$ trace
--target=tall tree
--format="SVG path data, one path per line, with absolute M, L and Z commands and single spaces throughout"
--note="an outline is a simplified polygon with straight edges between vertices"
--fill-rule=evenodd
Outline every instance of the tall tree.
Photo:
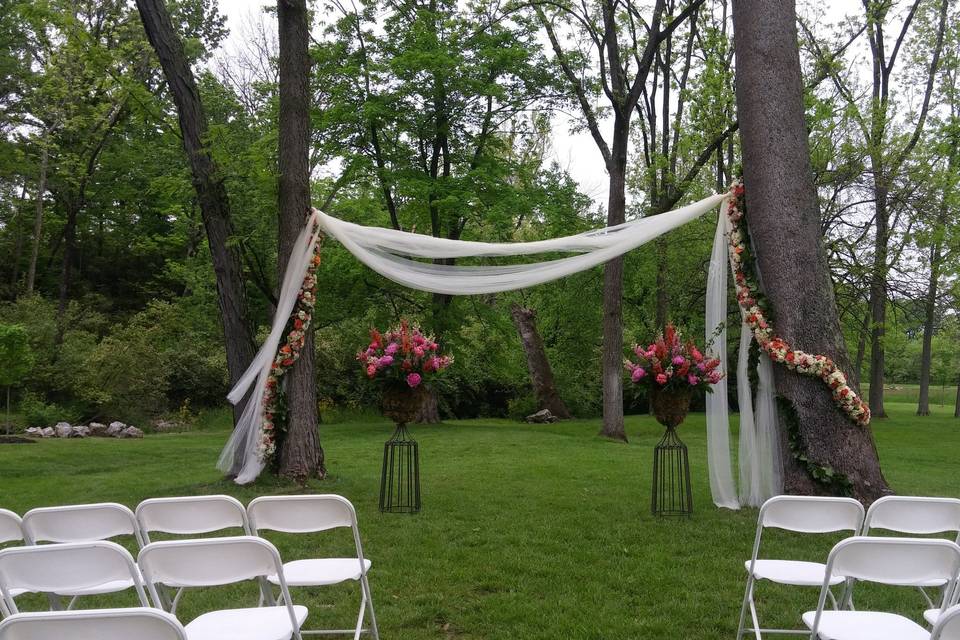
M 232 241 L 234 234 L 229 198 L 222 176 L 209 148 L 209 127 L 197 85 L 182 43 L 174 28 L 163 0 L 137 0 L 136 4 L 148 38 L 158 57 L 177 111 L 184 149 L 187 154 L 216 275 L 218 301 L 226 348 L 228 370 L 231 382 L 236 382 L 252 360 L 254 352 L 254 340 L 247 313 L 247 301 L 242 275 L 240 255 Z M 242 407 L 238 405 L 233 412 L 239 418 Z
M 626 184 L 631 121 L 661 44 L 703 4 L 703 0 L 692 0 L 667 23 L 667 0 L 657 0 L 649 22 L 643 20 L 643 8 L 634 1 L 601 0 L 598 7 L 563 1 L 553 3 L 531 3 L 554 53 L 554 62 L 567 82 L 569 92 L 582 113 L 586 126 L 602 156 L 609 178 L 607 201 L 607 223 L 612 226 L 625 222 L 626 202 Z M 623 330 L 622 307 L 623 283 L 623 258 L 619 257 L 607 262 L 604 272 L 602 336 L 603 420 L 601 435 L 626 441 L 623 417 Z M 612 110 L 613 124 L 609 144 L 601 129 L 601 119 L 589 88 L 595 84 L 600 86 Z M 587 72 L 588 60 L 581 53 L 580 44 L 596 56 L 600 72 L 594 77 Z M 565 49 L 561 37 L 567 35 L 562 29 L 579 34 L 584 41 Z
M 558 418 L 565 419 L 573 417 L 557 391 L 552 369 L 549 362 L 543 342 L 536 325 L 536 314 L 533 309 L 514 304 L 511 307 L 511 316 L 519 334 L 526 358 L 527 366 L 533 386 L 538 410 L 547 409 Z
M 286 265 L 297 237 L 303 228 L 310 208 L 310 176 L 309 153 L 310 131 L 310 60 L 308 46 L 310 40 L 306 0 L 277 0 L 279 44 L 279 199 L 278 270 L 282 281 Z M 288 424 L 280 455 L 280 474 L 302 481 L 309 477 L 325 475 L 324 453 L 319 441 L 316 384 L 314 370 L 314 335 L 312 325 L 306 336 L 300 357 L 285 378 L 288 412 Z
M 874 417 L 885 417 L 883 400 L 885 360 L 884 340 L 888 301 L 888 278 L 891 264 L 901 252 L 894 244 L 894 211 L 906 199 L 896 192 L 900 176 L 921 138 L 930 108 L 943 46 L 949 0 L 943 0 L 933 3 L 917 0 L 910 2 L 899 26 L 892 25 L 898 4 L 887 0 L 863 0 L 865 26 L 870 48 L 871 71 L 868 100 L 861 100 L 853 78 L 842 76 L 843 67 L 833 57 L 821 59 L 856 124 L 867 150 L 873 206 L 873 243 L 869 277 L 870 341 L 869 403 Z M 897 105 L 894 71 L 920 13 L 931 9 L 936 11 L 932 42 L 922 56 L 925 80 L 919 109 L 912 114 L 906 132 L 902 132 L 896 119 Z M 885 31 L 891 26 L 896 36 L 891 44 Z
M 797 348 L 831 357 L 842 371 L 849 371 L 850 363 L 840 329 L 820 226 L 817 196 L 810 163 L 798 45 L 795 3 L 791 0 L 733 0 L 737 79 L 736 89 L 750 230 L 760 275 L 776 321 L 778 334 Z M 870 428 L 857 426 L 837 410 L 829 390 L 821 381 L 775 366 L 775 387 L 780 399 L 782 423 L 795 433 L 782 435 L 786 491 L 793 493 L 818 493 L 827 489 L 815 480 L 808 465 L 801 464 L 801 457 L 846 479 L 855 496 L 872 501 L 887 491 Z

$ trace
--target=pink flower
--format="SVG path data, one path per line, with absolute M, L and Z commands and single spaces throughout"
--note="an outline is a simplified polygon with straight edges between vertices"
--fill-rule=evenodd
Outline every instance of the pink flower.
M 372 378 L 376 375 L 377 369 L 376 365 L 371 364 L 367 367 L 366 372 L 368 376 Z
M 692 374 L 691 374 L 687 376 L 688 383 L 692 386 L 696 386 L 700 381 L 698 377 Z
M 666 375 L 661 373 L 656 376 L 656 382 L 661 385 L 665 385 L 667 382 L 667 377 Z
M 411 388 L 415 388 L 421 383 L 422 379 L 421 375 L 417 373 L 410 373 L 406 379 L 407 383 Z
M 713 371 L 708 374 L 707 379 L 710 384 L 716 384 L 722 378 L 722 374 L 718 371 Z
M 699 363 L 703 360 L 703 356 L 701 352 L 694 346 L 691 351 L 691 355 L 694 361 Z
M 385 352 L 388 355 L 393 355 L 399 350 L 399 346 L 397 343 L 393 342 L 386 347 Z
M 673 365 L 677 366 L 681 366 L 684 364 L 685 360 L 683 357 L 678 355 L 679 356 L 675 356 L 672 360 Z
M 702 362 L 698 362 L 697 367 L 698 370 L 702 372 L 705 371 L 706 367 L 706 365 Z
M 641 367 L 637 366 L 632 371 L 631 376 L 631 380 L 635 383 L 639 382 L 646 375 L 646 371 Z
M 423 356 L 425 352 L 423 347 L 422 346 L 418 346 L 414 348 L 414 352 L 416 356 L 421 357 Z
M 392 355 L 385 355 L 378 360 L 378 366 L 381 368 L 389 366 L 394 363 L 394 359 Z

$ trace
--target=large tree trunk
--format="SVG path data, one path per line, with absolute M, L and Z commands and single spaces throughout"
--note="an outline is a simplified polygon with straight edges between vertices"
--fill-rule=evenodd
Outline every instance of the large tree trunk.
M 158 57 L 178 112 L 179 124 L 185 151 L 188 157 L 216 276 L 218 303 L 225 340 L 227 363 L 231 383 L 235 383 L 247 368 L 254 355 L 254 339 L 247 317 L 247 303 L 239 253 L 231 243 L 234 233 L 230 212 L 230 203 L 223 179 L 207 145 L 208 124 L 195 80 L 181 42 L 173 27 L 163 0 L 135 0 L 148 38 Z M 243 403 L 234 406 L 234 418 L 239 418 L 243 408 Z
M 526 358 L 527 366 L 537 402 L 538 410 L 547 409 L 558 418 L 567 419 L 572 417 L 568 409 L 557 391 L 553 374 L 541 337 L 536 326 L 536 315 L 534 310 L 515 304 L 511 306 L 511 316 L 519 334 Z
M 34 290 L 42 227 L 44 198 L 47 186 L 47 173 L 49 160 L 48 141 L 48 132 L 45 131 L 42 140 L 40 170 L 37 188 L 35 216 L 31 246 L 31 254 L 26 281 L 25 294 L 30 297 Z
M 960 379 L 958 379 L 957 391 L 956 393 L 954 418 L 960 418 Z
M 866 342 L 870 332 L 870 322 L 872 315 L 868 309 L 863 318 L 858 338 L 856 356 L 852 373 L 854 374 L 859 385 L 861 381 L 861 373 L 866 351 Z
M 281 281 L 294 244 L 305 223 L 310 206 L 309 121 L 309 83 L 310 61 L 308 50 L 310 38 L 305 0 L 278 0 L 279 48 L 279 268 Z M 324 455 L 318 432 L 318 416 L 314 367 L 314 333 L 311 325 L 299 358 L 285 378 L 288 412 L 288 425 L 280 456 L 280 474 L 302 481 L 309 477 L 325 476 Z
M 777 333 L 796 348 L 830 356 L 844 372 L 851 369 L 840 327 L 819 224 L 818 202 L 810 162 L 803 108 L 803 91 L 797 41 L 795 3 L 791 0 L 733 0 L 737 76 L 736 93 L 742 143 L 749 225 L 758 265 L 776 321 Z M 856 426 L 836 408 L 828 388 L 818 379 L 793 373 L 781 366 L 775 366 L 776 393 L 790 403 L 795 411 L 801 444 L 810 460 L 847 476 L 856 497 L 870 501 L 887 492 L 870 428 Z M 784 436 L 785 491 L 792 493 L 820 493 L 824 491 L 793 456 Z
M 605 263 L 604 274 L 602 327 L 603 334 L 602 357 L 603 405 L 603 422 L 600 434 L 609 438 L 627 441 L 624 425 L 623 410 L 623 331 L 622 321 L 623 261 L 622 256 Z M 613 142 L 608 170 L 609 180 L 607 222 L 609 227 L 625 222 L 625 185 L 627 153 L 627 143 L 629 136 L 629 111 L 624 115 L 615 115 Z

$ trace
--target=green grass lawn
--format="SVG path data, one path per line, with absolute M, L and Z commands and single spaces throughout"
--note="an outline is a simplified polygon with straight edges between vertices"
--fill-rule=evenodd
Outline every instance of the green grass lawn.
M 657 520 L 648 513 L 652 449 L 662 431 L 649 417 L 628 417 L 629 445 L 599 439 L 596 419 L 537 426 L 497 420 L 470 420 L 413 428 L 422 456 L 423 512 L 418 515 L 380 514 L 377 509 L 380 456 L 391 427 L 379 420 L 322 426 L 330 478 L 310 483 L 308 491 L 345 494 L 357 507 L 366 552 L 373 561 L 371 584 L 383 638 L 596 639 L 730 639 L 735 633 L 744 580 L 743 562 L 750 553 L 757 512 L 718 510 L 710 502 L 706 471 L 703 415 L 693 415 L 680 430 L 690 449 L 697 513 L 689 520 Z M 119 501 L 132 507 L 146 497 L 227 492 L 245 502 L 258 495 L 288 493 L 295 488 L 268 477 L 245 489 L 222 480 L 213 465 L 228 433 L 220 426 L 183 434 L 153 435 L 141 440 L 86 439 L 0 446 L 0 506 L 22 512 L 32 507 L 76 502 Z M 886 477 L 898 493 L 960 496 L 957 454 L 960 449 L 960 420 L 952 419 L 952 409 L 935 407 L 936 416 L 914 418 L 914 405 L 889 403 L 891 417 L 874 425 Z M 352 586 L 293 591 L 295 600 L 311 608 L 309 624 L 351 625 L 359 592 Z M 765 624 L 797 624 L 800 612 L 815 607 L 817 590 L 761 586 L 757 598 Z M 254 606 L 255 588 L 224 588 L 186 595 L 180 609 L 183 620 L 218 606 Z M 350 549 L 346 535 L 273 537 L 286 559 Z M 823 558 L 834 540 L 773 534 L 768 549 L 774 557 Z M 905 590 L 867 590 L 858 596 L 859 608 L 889 607 L 917 616 L 924 606 L 918 594 Z M 86 599 L 85 606 L 129 605 L 130 595 Z M 24 598 L 24 609 L 44 608 L 46 600 Z

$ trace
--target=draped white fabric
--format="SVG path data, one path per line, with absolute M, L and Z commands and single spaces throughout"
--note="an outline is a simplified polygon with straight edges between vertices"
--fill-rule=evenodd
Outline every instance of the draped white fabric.
M 222 472 L 235 476 L 236 484 L 246 484 L 256 479 L 263 469 L 264 465 L 257 452 L 263 415 L 263 393 L 266 387 L 267 378 L 289 318 L 296 303 L 300 289 L 320 235 L 317 212 L 313 212 L 294 244 L 285 272 L 270 334 L 261 347 L 248 368 L 229 393 L 228 400 L 235 405 L 246 399 L 246 404 L 231 436 L 221 453 L 217 466 Z
M 388 229 L 362 226 L 337 219 L 316 210 L 298 240 L 288 264 L 271 333 L 249 368 L 228 396 L 232 404 L 248 398 L 244 411 L 217 464 L 222 471 L 235 474 L 237 484 L 253 481 L 264 468 L 256 453 L 263 416 L 262 397 L 268 374 L 318 238 L 313 221 L 374 271 L 404 286 L 435 293 L 458 295 L 491 293 L 534 286 L 600 265 L 699 217 L 727 201 L 727 195 L 715 195 L 673 211 L 611 227 L 562 238 L 526 243 L 489 243 L 452 240 Z M 742 499 L 752 506 L 779 492 L 781 480 L 777 443 L 776 414 L 773 400 L 771 363 L 761 357 L 759 394 L 755 417 L 746 371 L 750 332 L 745 330 L 741 344 L 738 393 L 741 410 L 740 472 Z M 732 472 L 726 376 L 707 397 L 708 464 L 711 492 L 715 505 L 736 510 L 740 504 Z M 721 360 L 720 371 L 727 372 L 726 341 L 727 285 L 727 218 L 721 207 L 708 274 L 706 325 L 708 340 L 719 327 L 712 354 Z M 578 255 L 525 264 L 467 266 L 436 264 L 416 259 L 522 256 L 549 252 L 574 253 Z

